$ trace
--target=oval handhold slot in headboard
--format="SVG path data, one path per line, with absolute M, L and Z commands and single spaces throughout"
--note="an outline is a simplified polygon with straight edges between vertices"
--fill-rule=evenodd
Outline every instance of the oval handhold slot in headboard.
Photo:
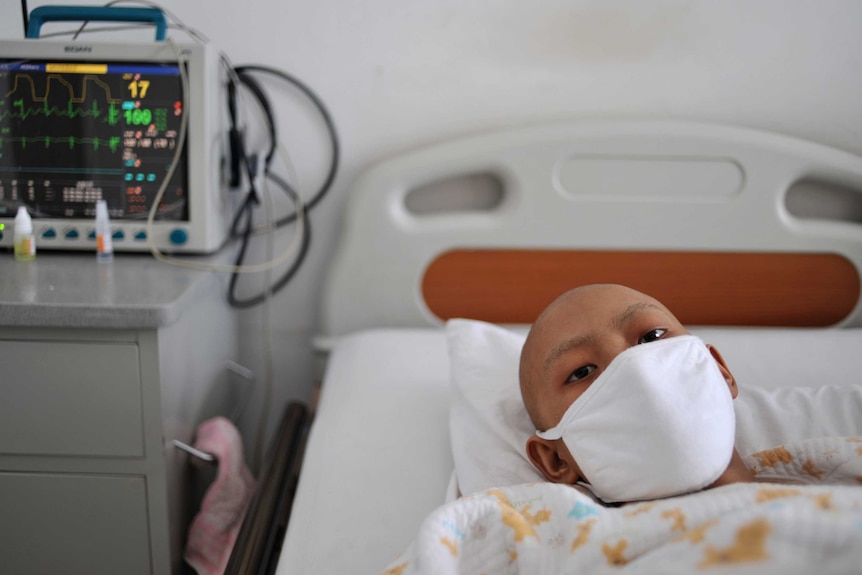
M 827 327 L 842 321 L 853 311 L 860 297 L 860 276 L 853 263 L 841 255 L 826 253 L 771 253 L 635 251 L 531 250 L 497 249 L 457 249 L 440 254 L 427 268 L 422 281 L 422 293 L 428 309 L 441 320 L 463 317 L 505 324 L 530 324 L 556 296 L 573 287 L 594 283 L 618 283 L 637 289 L 665 303 L 682 323 L 689 325 L 804 327 Z

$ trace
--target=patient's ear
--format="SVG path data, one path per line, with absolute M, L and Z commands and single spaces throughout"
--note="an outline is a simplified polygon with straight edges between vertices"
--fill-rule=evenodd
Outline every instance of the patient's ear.
M 562 453 L 559 449 L 566 449 L 562 440 L 548 440 L 534 435 L 527 440 L 526 449 L 529 458 L 534 465 L 545 477 L 549 481 L 555 483 L 561 483 L 573 485 L 582 479 L 580 471 L 573 461 L 569 462 L 571 456 L 568 452 Z
M 731 392 L 732 398 L 736 398 L 738 394 L 738 387 L 735 378 L 727 366 L 725 361 L 719 351 L 713 346 L 707 343 L 707 347 L 718 365 L 720 370 L 726 381 Z

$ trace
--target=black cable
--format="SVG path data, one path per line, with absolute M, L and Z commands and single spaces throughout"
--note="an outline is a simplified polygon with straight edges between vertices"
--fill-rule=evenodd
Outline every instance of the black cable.
M 298 255 L 278 281 L 268 290 L 269 294 L 275 294 L 290 282 L 305 259 L 311 242 L 311 226 L 310 221 L 307 216 L 304 220 L 300 247 Z M 240 299 L 234 294 L 239 274 L 235 273 L 231 277 L 228 295 L 228 302 L 233 308 L 246 309 L 263 303 L 268 296 L 266 292 L 247 299 Z M 235 264 L 240 265 L 245 255 L 251 235 L 251 210 L 246 211 L 246 227 L 240 250 L 237 256 Z M 285 181 L 274 173 L 264 175 L 280 186 L 298 205 L 301 201 L 295 190 Z
M 315 92 L 301 81 L 285 72 L 272 67 L 257 65 L 245 65 L 234 68 L 237 74 L 246 74 L 250 72 L 255 72 L 269 74 L 279 78 L 291 84 L 302 92 L 317 108 L 326 126 L 330 138 L 331 148 L 331 163 L 326 177 L 318 192 L 305 204 L 308 210 L 313 209 L 327 193 L 333 184 L 340 160 L 340 142 L 330 113 L 325 105 Z M 292 222 L 296 217 L 296 213 L 276 222 L 277 227 Z
M 25 39 L 27 36 L 29 25 L 29 13 L 27 5 L 27 0 L 21 0 L 22 16 L 24 32 Z
M 249 73 L 256 72 L 271 74 L 290 83 L 299 89 L 315 104 L 324 120 L 329 134 L 332 151 L 330 167 L 326 177 L 319 190 L 303 208 L 306 214 L 299 252 L 295 260 L 267 292 L 245 299 L 238 298 L 235 293 L 239 277 L 236 271 L 231 276 L 228 292 L 228 302 L 232 307 L 244 309 L 260 304 L 270 295 L 278 292 L 293 278 L 308 253 L 311 241 L 311 225 L 307 214 L 324 197 L 331 187 L 336 175 L 340 156 L 340 146 L 336 130 L 329 111 L 318 96 L 301 81 L 280 70 L 268 67 L 251 65 L 233 68 L 236 76 L 250 91 L 258 101 L 266 117 L 270 144 L 262 166 L 251 166 L 252 161 L 247 158 L 242 135 L 238 128 L 236 104 L 236 91 L 238 87 L 231 81 L 228 86 L 229 92 L 228 106 L 231 119 L 232 172 L 238 180 L 239 165 L 245 164 L 251 187 L 235 216 L 231 226 L 231 237 L 241 237 L 241 245 L 234 264 L 240 266 L 245 258 L 252 233 L 252 212 L 257 199 L 253 183 L 258 170 L 263 169 L 263 176 L 275 182 L 291 199 L 298 209 L 302 201 L 295 189 L 286 181 L 270 171 L 270 165 L 278 144 L 276 121 L 270 102 L 261 86 Z M 297 210 L 275 222 L 275 228 L 283 227 L 297 219 Z M 237 229 L 241 221 L 245 222 L 244 230 Z
M 228 134 L 230 154 L 230 178 L 229 185 L 234 188 L 241 184 L 240 164 L 244 161 L 245 155 L 242 135 L 238 127 L 238 115 L 236 103 L 236 94 L 238 87 L 232 78 L 227 85 L 228 99 L 227 103 L 229 116 L 231 121 L 231 126 Z
M 275 117 L 270 102 L 263 89 L 255 79 L 239 70 L 236 75 L 249 89 L 254 95 L 260 104 L 266 116 L 270 145 L 264 160 L 264 170 L 268 171 L 273 157 L 276 151 L 278 142 Z
M 254 194 L 248 193 L 237 211 L 231 224 L 230 233 L 231 237 L 241 237 L 250 233 L 251 229 L 248 225 L 241 231 L 237 228 L 242 217 L 245 213 L 247 211 L 251 213 L 253 206 L 256 203 L 254 199 Z

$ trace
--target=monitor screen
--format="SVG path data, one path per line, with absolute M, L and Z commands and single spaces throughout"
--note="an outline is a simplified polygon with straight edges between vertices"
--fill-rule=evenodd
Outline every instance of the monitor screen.
M 177 62 L 0 59 L 0 217 L 14 216 L 18 205 L 26 204 L 33 218 L 93 218 L 97 199 L 104 199 L 113 220 L 146 220 L 154 199 L 174 161 L 184 109 L 181 77 Z M 166 188 L 156 216 L 158 220 L 183 222 L 189 220 L 188 183 L 186 152 L 185 148 Z

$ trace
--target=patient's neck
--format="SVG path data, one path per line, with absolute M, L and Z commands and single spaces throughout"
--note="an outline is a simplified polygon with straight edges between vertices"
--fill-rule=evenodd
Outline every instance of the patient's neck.
M 728 467 L 722 475 L 712 484 L 707 488 L 719 487 L 719 486 L 742 482 L 752 482 L 756 481 L 754 473 L 746 466 L 738 452 L 734 449 L 731 461 Z

